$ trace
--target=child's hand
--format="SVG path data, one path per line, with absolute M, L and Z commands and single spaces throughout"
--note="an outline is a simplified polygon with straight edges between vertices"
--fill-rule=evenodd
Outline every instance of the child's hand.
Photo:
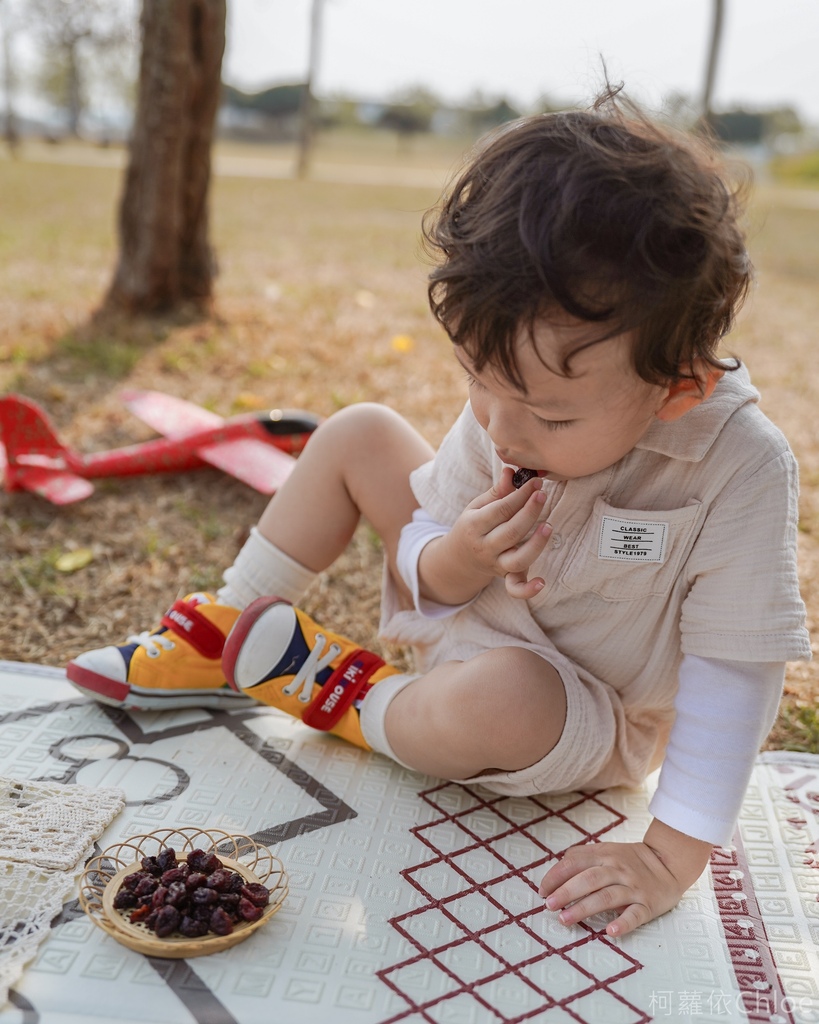
M 447 534 L 432 541 L 422 550 L 418 568 L 422 596 L 439 603 L 456 605 L 470 602 L 495 576 L 505 577 L 508 593 L 523 600 L 533 597 L 546 585 L 542 578 L 527 579 L 529 567 L 543 550 L 551 531 L 551 525 L 537 523 L 545 501 L 540 478 L 534 478 L 516 490 L 512 483 L 513 470 L 506 466 L 498 483 L 470 503 Z
M 655 820 L 650 827 L 643 842 L 633 843 L 606 842 L 572 847 L 545 875 L 538 890 L 551 910 L 560 910 L 559 920 L 569 926 L 600 912 L 618 910 L 618 917 L 607 925 L 606 934 L 621 937 L 673 908 L 702 872 L 709 861 L 712 845 L 683 834 Z
M 444 604 L 461 604 L 470 601 L 496 576 L 505 577 L 507 590 L 514 597 L 525 599 L 535 596 L 546 583 L 541 577 L 528 580 L 528 568 L 541 553 L 551 532 L 549 524 L 537 524 L 545 499 L 540 478 L 534 478 L 516 490 L 512 483 L 513 469 L 505 467 L 498 484 L 471 501 L 447 535 L 430 542 L 423 550 L 419 562 L 419 575 L 423 596 Z

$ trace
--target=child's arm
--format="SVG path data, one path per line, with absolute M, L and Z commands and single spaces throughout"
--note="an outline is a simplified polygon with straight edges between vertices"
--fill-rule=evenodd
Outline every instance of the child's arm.
M 680 668 L 680 683 L 675 708 L 676 715 L 658 785 L 649 809 L 663 818 L 654 818 L 641 843 L 602 843 L 573 848 L 544 877 L 540 890 L 551 909 L 563 909 L 560 919 L 568 925 L 602 909 L 626 908 L 606 929 L 610 935 L 622 935 L 673 907 L 706 866 L 712 845 L 729 842 L 752 771 L 756 755 L 775 718 L 784 679 L 784 664 L 718 660 L 685 655 Z
M 498 483 L 469 504 L 448 533 L 433 540 L 423 548 L 418 563 L 420 594 L 424 599 L 445 605 L 461 605 L 469 602 L 497 576 L 505 577 L 509 594 L 524 599 L 532 597 L 542 589 L 544 582 L 541 578 L 527 579 L 528 568 L 543 550 L 551 530 L 547 524 L 536 525 L 545 499 L 540 478 L 531 479 L 517 491 L 512 484 L 513 471 L 506 466 Z
M 606 933 L 611 936 L 622 936 L 673 908 L 685 892 L 699 877 L 709 862 L 712 844 L 686 835 L 655 819 L 640 843 L 623 843 L 609 842 L 572 847 L 544 877 L 539 889 L 551 910 L 560 910 L 559 919 L 563 924 L 570 925 L 600 912 L 618 910 L 618 916 L 606 926 Z

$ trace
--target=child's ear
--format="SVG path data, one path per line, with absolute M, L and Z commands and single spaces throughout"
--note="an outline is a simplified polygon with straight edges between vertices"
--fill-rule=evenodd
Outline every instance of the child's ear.
M 666 397 L 655 416 L 662 421 L 669 422 L 675 421 L 710 397 L 716 385 L 725 371 L 709 365 L 698 359 L 692 368 L 695 376 L 682 378 L 669 386 Z

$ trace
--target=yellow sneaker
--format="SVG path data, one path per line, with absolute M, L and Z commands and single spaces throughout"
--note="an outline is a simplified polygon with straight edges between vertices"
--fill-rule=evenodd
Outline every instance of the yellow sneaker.
M 194 593 L 175 603 L 163 617 L 160 625 L 155 630 L 128 637 L 125 645 L 104 647 L 83 653 L 69 663 L 66 669 L 67 677 L 76 688 L 105 704 L 132 709 L 159 710 L 196 707 L 227 708 L 250 706 L 256 702 L 228 687 L 221 665 L 221 658 L 226 636 L 241 613 L 238 609 L 218 603 L 211 594 Z
M 264 597 L 256 600 L 241 614 L 226 642 L 222 661 L 225 677 L 237 692 L 250 695 L 264 704 L 275 707 L 319 730 L 331 732 L 364 749 L 371 749 L 361 733 L 358 709 L 369 690 L 382 679 L 400 672 L 373 653 L 363 649 L 348 639 L 321 627 L 305 613 L 279 597 Z

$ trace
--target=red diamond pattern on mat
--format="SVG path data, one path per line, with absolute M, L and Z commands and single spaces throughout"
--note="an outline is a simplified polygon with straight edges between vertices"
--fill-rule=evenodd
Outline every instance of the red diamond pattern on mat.
M 604 802 L 600 793 L 577 793 L 553 797 L 509 798 L 496 796 L 448 782 L 420 794 L 437 815 L 432 821 L 409 829 L 430 852 L 429 858 L 400 872 L 425 902 L 389 922 L 416 952 L 401 962 L 377 972 L 378 977 L 408 1005 L 382 1024 L 467 1024 L 496 1021 L 506 1024 L 596 1024 L 600 1021 L 645 1024 L 652 1019 L 617 992 L 615 984 L 643 967 L 606 937 L 604 923 L 591 921 L 569 928 L 560 925 L 537 893 L 537 885 L 549 864 L 571 846 L 597 841 L 626 818 Z

